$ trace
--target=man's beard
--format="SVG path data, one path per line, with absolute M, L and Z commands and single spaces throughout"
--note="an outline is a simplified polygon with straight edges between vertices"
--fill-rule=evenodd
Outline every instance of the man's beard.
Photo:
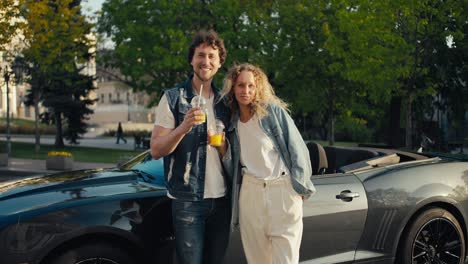
M 214 74 L 212 75 L 208 78 L 204 78 L 199 75 L 197 71 L 194 71 L 194 73 L 197 77 L 197 78 L 203 82 L 206 82 L 212 80 L 214 76 Z

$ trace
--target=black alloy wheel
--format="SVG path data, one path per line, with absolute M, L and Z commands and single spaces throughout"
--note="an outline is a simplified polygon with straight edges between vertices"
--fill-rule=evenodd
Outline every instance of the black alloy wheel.
M 102 258 L 96 257 L 98 258 L 91 258 L 77 262 L 76 264 L 119 264 L 119 263 L 114 261 L 110 259 Z
M 57 257 L 50 262 L 53 264 L 134 264 L 136 263 L 128 253 L 124 249 L 114 245 L 102 242 L 98 243 L 91 243 L 70 248 L 65 251 Z
M 417 264 L 463 264 L 465 256 L 465 242 L 463 232 L 458 222 L 454 216 L 446 210 L 439 208 L 434 208 L 426 211 L 419 215 L 413 223 L 406 238 L 403 250 L 402 263 Z

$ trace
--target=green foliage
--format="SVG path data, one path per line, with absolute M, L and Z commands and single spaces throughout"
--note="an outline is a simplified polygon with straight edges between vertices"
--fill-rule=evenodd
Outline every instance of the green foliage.
M 151 136 L 151 131 L 143 130 L 130 130 L 126 129 L 123 133 L 124 137 L 138 137 L 145 138 L 149 139 Z M 116 136 L 116 133 L 117 131 L 113 129 L 109 129 L 111 130 L 106 130 L 103 134 L 103 136 L 112 136 L 112 137 Z
M 37 105 L 41 102 L 48 109 L 43 115 L 45 119 L 56 126 L 56 148 L 64 147 L 63 140 L 63 135 L 73 143 L 77 143 L 80 134 L 85 133 L 86 129 L 85 118 L 93 112 L 87 107 L 95 101 L 88 98 L 88 93 L 94 89 L 92 77 L 86 76 L 81 73 L 83 66 L 93 55 L 89 53 L 94 44 L 90 36 L 91 24 L 85 21 L 85 17 L 81 13 L 80 1 L 65 0 L 61 1 L 37 0 L 23 0 L 23 15 L 27 22 L 27 28 L 25 32 L 27 47 L 23 52 L 22 64 L 28 67 L 30 88 L 28 92 L 26 105 Z M 66 122 L 66 130 L 63 129 L 63 122 Z
M 0 141 L 0 153 L 7 153 L 8 151 L 7 143 L 2 141 Z
M 13 38 L 18 35 L 20 31 L 24 26 L 24 22 L 19 19 L 19 6 L 16 0 L 0 0 L 0 51 L 4 49 L 4 44 L 11 44 Z
M 340 116 L 341 117 L 337 120 L 336 127 L 336 139 L 340 141 L 365 142 L 371 142 L 373 131 L 367 127 L 367 121 L 363 119 L 352 116 L 350 112 Z
M 466 85 L 461 82 L 466 73 L 462 60 L 466 58 L 466 50 L 460 50 L 457 45 L 450 47 L 447 43 L 447 38 L 451 36 L 457 44 L 467 45 L 462 32 L 466 31 L 466 15 L 462 1 L 451 0 L 445 1 L 432 0 L 416 1 L 371 1 L 361 0 L 355 1 L 351 4 L 343 0 L 336 0 L 331 3 L 342 7 L 336 14 L 339 29 L 345 38 L 337 37 L 328 42 L 327 46 L 334 55 L 344 61 L 345 66 L 341 72 L 344 78 L 362 83 L 370 98 L 375 102 L 387 102 L 393 96 L 401 96 L 412 103 L 426 97 L 432 97 L 438 93 L 446 94 L 450 101 L 445 101 L 447 106 L 452 103 L 456 113 L 464 113 L 467 108 L 455 98 L 461 98 L 466 101 L 466 92 L 461 96 L 461 90 L 466 90 Z M 414 120 L 414 114 L 412 110 L 408 108 L 406 120 Z M 408 137 L 411 138 L 412 124 L 406 124 Z M 452 57 L 456 53 L 458 58 Z
M 26 134 L 30 135 L 34 134 L 35 131 L 34 122 L 29 120 L 21 119 L 12 119 L 10 124 L 10 133 L 13 134 Z M 39 130 L 40 134 L 47 134 L 51 135 L 55 134 L 55 128 L 47 125 L 42 124 L 39 126 Z M 0 118 L 0 133 L 6 133 L 6 127 L 5 118 Z
M 125 150 L 114 149 L 110 150 L 109 149 L 85 147 L 74 146 L 72 147 L 66 147 L 59 150 L 68 152 L 72 154 L 74 161 L 84 162 L 103 163 L 113 163 L 115 164 L 123 158 L 134 156 L 141 153 L 141 151 Z M 30 159 L 40 159 L 44 160 L 48 157 L 48 152 L 58 150 L 52 145 L 41 145 L 41 149 L 39 153 L 34 153 L 34 145 L 30 143 L 12 142 L 12 150 L 11 157 L 15 158 Z M 4 145 L 4 141 L 0 141 L 0 146 L 3 142 Z
M 215 28 L 224 39 L 228 52 L 227 61 L 216 78 L 217 82 L 221 81 L 223 71 L 234 62 L 250 62 L 258 65 L 265 70 L 278 95 L 291 103 L 293 113 L 313 117 L 314 126 L 332 130 L 334 117 L 343 117 L 350 111 L 360 120 L 367 121 L 370 126 L 381 129 L 384 121 L 373 110 L 361 111 L 366 108 L 380 107 L 380 116 L 392 97 L 412 98 L 416 101 L 432 97 L 438 93 L 448 99 L 441 103 L 459 123 L 463 120 L 462 116 L 468 107 L 466 83 L 461 82 L 468 73 L 465 64 L 467 51 L 466 30 L 466 13 L 463 1 L 415 0 L 373 1 L 323 0 L 211 1 L 196 0 L 182 1 L 106 0 L 98 23 L 99 32 L 111 38 L 115 44 L 115 49 L 103 60 L 110 65 L 120 69 L 125 76 L 125 81 L 136 89 L 156 93 L 183 80 L 191 69 L 186 59 L 188 46 L 193 32 L 200 28 Z M 346 125 L 363 127 L 348 120 L 342 120 L 337 129 Z M 452 48 L 447 45 L 447 37 L 453 38 Z M 407 115 L 414 116 L 409 110 Z
M 111 38 L 115 45 L 115 49 L 98 58 L 105 65 L 118 68 L 125 77 L 123 81 L 135 89 L 146 91 L 150 94 L 158 94 L 165 88 L 171 87 L 185 79 L 191 70 L 191 66 L 187 60 L 188 48 L 193 34 L 200 29 L 216 29 L 224 39 L 228 52 L 227 60 L 221 72 L 225 71 L 233 61 L 243 62 L 249 60 L 250 56 L 257 56 L 259 44 L 257 32 L 246 25 L 247 21 L 241 19 L 254 3 L 241 4 L 236 1 L 225 0 L 213 1 L 203 1 L 199 0 L 187 1 L 180 0 L 162 1 L 132 1 L 116 0 L 104 2 L 98 25 L 98 29 L 100 33 Z M 218 75 L 217 82 L 221 80 L 223 76 Z
M 10 133 L 13 134 L 19 134 L 30 135 L 34 134 L 35 130 L 36 129 L 32 126 L 22 125 L 19 125 L 15 126 L 11 126 L 10 129 Z M 39 133 L 43 135 L 46 134 L 50 135 L 54 135 L 55 133 L 55 129 L 54 127 L 46 126 L 48 127 L 43 127 L 39 128 Z M 5 133 L 6 129 L 6 125 L 0 125 L 0 133 Z

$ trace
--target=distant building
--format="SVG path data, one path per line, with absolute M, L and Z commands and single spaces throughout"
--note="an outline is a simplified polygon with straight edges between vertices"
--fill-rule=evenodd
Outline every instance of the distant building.
M 107 68 L 102 68 L 98 66 L 96 70 L 97 84 L 98 89 L 95 90 L 95 94 L 92 98 L 97 98 L 97 101 L 93 107 L 94 113 L 88 122 L 94 124 L 102 124 L 123 122 L 142 123 L 153 123 L 155 118 L 153 109 L 146 107 L 150 104 L 151 97 L 144 92 L 135 92 L 127 85 L 119 79 L 119 71 Z

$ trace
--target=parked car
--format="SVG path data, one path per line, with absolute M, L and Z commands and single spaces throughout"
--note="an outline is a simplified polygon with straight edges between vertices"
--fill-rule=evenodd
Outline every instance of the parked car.
M 308 143 L 314 172 L 311 176 L 318 192 L 304 203 L 304 229 L 301 250 L 301 263 L 464 263 L 466 257 L 468 212 L 468 162 L 458 161 L 394 150 L 366 148 L 323 147 L 314 143 Z M 5 183 L 0 186 L 0 240 L 1 264 L 31 263 L 52 264 L 118 263 L 122 264 L 145 263 L 173 263 L 174 247 L 170 200 L 166 195 L 163 176 L 163 165 L 161 160 L 152 160 L 147 150 L 118 168 L 75 171 L 22 179 Z M 238 230 L 233 231 L 225 263 L 230 264 L 246 263 Z

